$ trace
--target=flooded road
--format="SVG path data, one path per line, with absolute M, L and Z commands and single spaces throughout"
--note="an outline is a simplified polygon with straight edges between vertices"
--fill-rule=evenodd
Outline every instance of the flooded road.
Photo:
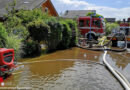
M 123 77 L 124 75 L 129 82 L 130 82 L 130 52 L 125 52 L 119 53 L 115 52 L 117 53 L 113 52 L 109 52 L 107 56 L 107 61 L 111 64 L 113 68 L 117 69 L 122 75 L 123 73 Z
M 3 82 L 5 83 L 4 87 L 29 87 L 33 90 L 123 90 L 122 86 L 120 84 L 106 68 L 101 64 L 99 64 L 103 62 L 102 61 L 103 52 L 99 52 L 86 50 L 78 48 L 71 48 L 73 49 L 64 50 L 55 52 L 47 55 L 43 55 L 39 57 L 28 59 L 21 60 L 24 65 L 24 67 L 21 71 L 13 72 L 15 73 Z M 130 64 L 129 59 L 124 59 L 125 57 L 130 58 L 130 54 L 125 53 L 125 56 L 121 53 L 116 53 L 112 54 L 110 51 L 107 56 L 107 60 L 109 60 L 110 64 L 114 66 L 114 68 L 116 68 L 124 73 L 127 78 L 129 79 L 130 72 Z M 120 54 L 120 57 L 116 57 L 119 56 Z

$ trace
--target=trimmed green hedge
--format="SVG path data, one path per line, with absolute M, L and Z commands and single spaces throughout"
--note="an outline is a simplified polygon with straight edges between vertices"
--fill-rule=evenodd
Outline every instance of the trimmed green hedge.
M 41 20 L 36 20 L 34 21 L 29 23 L 28 26 L 28 30 L 30 35 L 33 39 L 34 40 L 39 42 L 46 39 L 48 36 L 50 31 L 50 27 Z
M 72 34 L 71 35 L 70 45 L 69 46 L 71 47 L 76 46 L 78 40 L 77 35 L 78 37 L 78 32 L 77 25 L 76 21 L 69 19 L 67 20 L 66 21 L 66 22 L 69 26 L 71 30 Z
M 48 38 L 46 43 L 48 47 L 49 52 L 50 51 L 53 51 L 57 49 L 57 46 L 62 39 L 62 24 L 55 18 L 53 17 L 49 19 L 46 21 L 47 24 L 50 28 L 51 32 Z
M 71 41 L 69 40 L 71 40 L 71 36 L 72 32 L 69 26 L 65 21 L 63 21 L 59 22 L 62 24 L 63 28 L 62 35 L 62 39 L 58 45 L 58 47 L 56 48 L 60 49 L 64 49 L 68 48 Z
M 33 55 L 34 56 L 42 54 L 41 53 L 41 47 L 39 43 L 30 39 L 28 40 L 24 40 L 22 41 L 24 45 L 23 46 L 22 48 L 24 52 L 23 55 L 23 57 L 28 56 L 32 56 Z

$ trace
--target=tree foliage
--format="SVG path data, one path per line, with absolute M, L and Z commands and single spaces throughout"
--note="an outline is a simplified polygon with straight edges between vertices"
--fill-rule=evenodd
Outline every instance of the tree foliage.
M 10 48 L 14 49 L 15 53 L 15 57 L 18 58 L 19 58 L 21 54 L 23 51 L 21 48 L 22 42 L 21 43 L 22 39 L 20 39 L 17 35 L 11 34 L 10 35 L 6 37 L 6 46 L 4 47 L 9 48 Z
M 1 22 L 0 24 L 0 47 L 4 47 L 6 43 L 6 38 L 8 35 L 8 33 L 7 33 L 5 28 Z
M 41 53 L 41 47 L 39 43 L 35 41 L 30 38 L 31 39 L 25 40 L 23 40 L 22 43 L 24 44 L 22 48 L 24 52 L 22 56 L 24 57 L 29 56 L 35 55 L 33 56 L 38 55 L 42 54 Z
M 106 23 L 106 27 L 105 32 L 106 30 L 106 35 L 107 35 L 111 34 L 112 30 L 117 29 L 119 26 L 119 24 L 115 23 Z
M 88 12 L 86 16 L 91 16 L 92 14 L 92 16 L 97 18 L 102 17 L 103 19 L 103 16 L 99 14 L 95 13 L 97 14 L 94 16 L 94 12 L 89 12 L 89 14 Z
M 69 26 L 65 21 L 61 21 L 60 23 L 62 24 L 63 28 L 62 35 L 62 39 L 58 45 L 59 50 L 60 49 L 64 49 L 68 48 L 70 43 L 72 32 Z
M 71 34 L 70 45 L 68 46 L 72 46 L 71 47 L 76 45 L 77 43 L 77 38 L 78 34 L 77 23 L 73 20 L 69 19 L 67 20 L 66 21 L 66 22 L 69 26 L 71 30 L 72 33 Z
M 28 25 L 28 30 L 30 34 L 30 35 L 33 39 L 34 40 L 39 42 L 43 40 L 47 40 L 45 39 L 47 38 L 50 31 L 50 27 L 41 20 L 37 20 L 30 22 Z
M 58 19 L 51 17 L 53 18 L 48 19 L 46 23 L 47 23 L 50 28 L 51 32 L 48 38 L 47 39 L 46 43 L 48 47 L 49 52 L 50 51 L 52 51 L 56 50 L 57 46 L 62 39 L 62 26 L 60 22 L 58 21 L 56 20 Z

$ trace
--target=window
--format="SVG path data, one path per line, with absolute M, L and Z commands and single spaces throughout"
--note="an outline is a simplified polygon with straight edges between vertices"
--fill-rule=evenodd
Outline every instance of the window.
M 89 20 L 86 20 L 86 26 L 89 26 Z
M 93 20 L 93 25 L 99 27 L 100 28 L 101 27 L 100 20 Z
M 84 20 L 79 20 L 79 26 L 82 27 L 84 26 Z
M 48 12 L 48 8 L 46 6 L 45 8 L 45 12 L 47 13 Z

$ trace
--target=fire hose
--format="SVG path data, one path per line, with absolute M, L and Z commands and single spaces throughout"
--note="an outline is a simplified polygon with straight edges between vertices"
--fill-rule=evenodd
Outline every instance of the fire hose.
M 106 60 L 107 51 L 113 51 L 118 52 L 122 52 L 127 50 L 127 42 L 125 34 L 121 33 L 117 33 L 113 35 L 113 36 L 108 43 L 103 45 L 103 44 L 105 40 L 106 39 L 103 40 L 101 46 L 99 46 L 104 48 L 101 48 L 95 49 L 82 47 L 78 44 L 77 46 L 84 49 L 96 51 L 104 51 L 103 60 L 103 62 L 105 65 L 109 70 L 116 78 L 121 84 L 125 89 L 126 90 L 130 90 L 130 84 L 122 74 L 116 70 L 112 68 L 112 67 Z M 121 34 L 124 36 L 125 40 L 125 47 L 124 48 L 119 50 L 115 49 L 110 49 L 105 46 L 108 46 L 109 45 L 113 38 L 117 35 L 118 35 Z

